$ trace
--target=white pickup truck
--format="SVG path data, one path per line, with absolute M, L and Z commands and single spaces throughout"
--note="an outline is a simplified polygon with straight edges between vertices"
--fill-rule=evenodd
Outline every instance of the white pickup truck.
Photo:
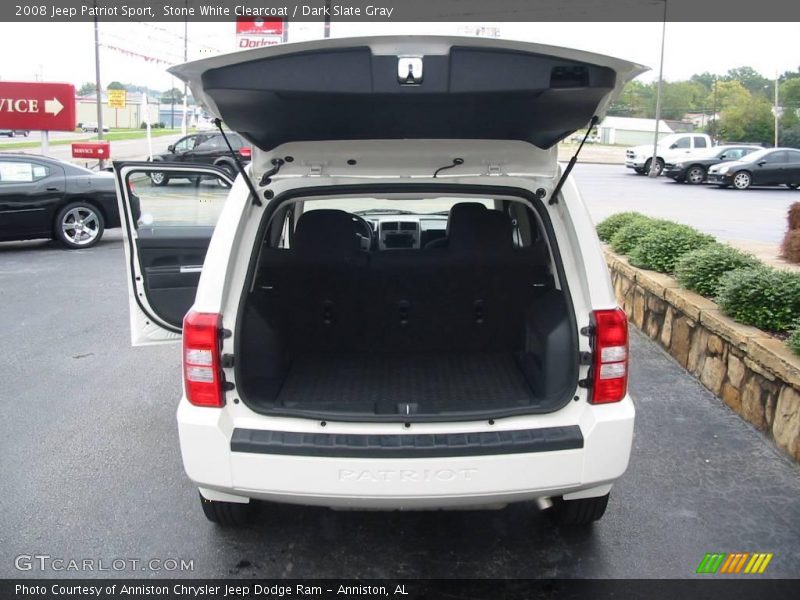
M 713 143 L 711 139 L 707 134 L 693 133 L 679 133 L 666 136 L 659 141 L 657 149 L 657 159 L 656 166 L 657 176 L 662 173 L 665 163 L 672 163 L 678 161 L 687 154 L 712 147 Z M 626 149 L 625 166 L 631 168 L 639 175 L 649 173 L 653 154 L 653 144 L 644 144 Z

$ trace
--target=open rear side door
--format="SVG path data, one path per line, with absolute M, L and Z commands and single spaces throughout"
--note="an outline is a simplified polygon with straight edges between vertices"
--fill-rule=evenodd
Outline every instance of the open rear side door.
M 183 317 L 193 304 L 205 256 L 218 218 L 233 182 L 224 171 L 212 166 L 187 166 L 178 164 L 143 162 L 115 162 L 114 167 L 120 213 L 123 217 L 123 233 L 128 280 L 131 338 L 133 346 L 180 341 Z

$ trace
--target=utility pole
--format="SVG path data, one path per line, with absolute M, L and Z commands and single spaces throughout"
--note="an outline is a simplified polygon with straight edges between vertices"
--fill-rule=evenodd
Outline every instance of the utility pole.
M 776 71 L 776 74 L 774 88 L 774 147 L 778 147 L 779 143 L 779 132 L 778 91 L 778 75 Z
M 187 84 L 184 80 L 183 110 L 182 133 L 184 137 L 187 133 L 188 126 L 187 119 L 187 97 L 188 89 Z M 187 9 L 184 24 L 184 62 L 188 62 L 188 0 L 185 0 L 185 5 Z
M 718 133 L 717 110 L 717 83 L 718 79 L 715 75 L 713 85 L 713 98 L 712 117 L 713 121 L 712 134 L 712 139 L 715 143 L 718 139 Z
M 95 57 L 96 91 L 97 128 L 97 134 L 98 140 L 103 140 L 103 127 L 102 94 L 100 70 L 100 52 L 99 33 L 97 11 L 97 2 L 94 0 L 94 6 L 95 10 L 94 23 Z M 99 167 L 102 171 L 105 165 L 105 159 L 99 159 Z
M 330 14 L 331 4 L 331 0 L 325 0 L 325 6 L 324 29 L 324 38 L 330 38 L 330 29 L 331 23 Z
M 660 170 L 658 166 L 657 156 L 658 152 L 658 144 L 659 124 L 661 116 L 661 93 L 663 77 L 663 68 L 666 24 L 667 18 L 667 0 L 663 0 L 664 4 L 664 10 L 662 27 L 661 46 L 659 77 L 657 85 L 655 124 L 653 155 L 651 158 L 651 162 L 648 176 L 655 178 L 660 174 Z

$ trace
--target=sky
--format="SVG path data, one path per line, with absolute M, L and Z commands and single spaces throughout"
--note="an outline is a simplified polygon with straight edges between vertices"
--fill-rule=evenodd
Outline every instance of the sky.
M 687 79 L 693 74 L 707 71 L 720 74 L 739 66 L 751 66 L 768 78 L 800 67 L 800 23 L 667 23 L 664 65 L 664 79 L 669 81 Z M 69 23 L 0 23 L 0 80 L 65 82 L 79 85 L 94 80 L 94 32 L 92 23 L 73 22 Z M 104 87 L 113 80 L 164 90 L 178 83 L 165 70 L 169 65 L 183 62 L 183 23 L 103 23 L 99 24 L 101 47 L 101 81 Z M 628 23 L 482 23 L 497 28 L 502 38 L 571 47 L 626 59 L 649 66 L 653 70 L 639 77 L 645 82 L 657 79 L 662 25 L 657 22 Z M 334 21 L 331 26 L 331 37 L 392 34 L 464 34 L 465 23 L 347 23 Z M 190 22 L 188 26 L 188 56 L 191 60 L 236 50 L 234 22 L 204 23 Z M 290 23 L 289 41 L 299 41 L 322 38 L 323 23 Z

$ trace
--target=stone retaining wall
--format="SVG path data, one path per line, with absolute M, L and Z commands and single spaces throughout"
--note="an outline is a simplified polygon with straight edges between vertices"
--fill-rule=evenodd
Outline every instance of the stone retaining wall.
M 605 252 L 618 302 L 624 308 L 633 324 L 652 339 L 657 341 L 685 368 L 743 418 L 771 437 L 779 447 L 800 462 L 800 357 L 795 356 L 781 341 L 755 328 L 739 324 L 722 314 L 715 302 L 682 288 L 669 276 L 632 267 L 625 258 L 606 249 Z

